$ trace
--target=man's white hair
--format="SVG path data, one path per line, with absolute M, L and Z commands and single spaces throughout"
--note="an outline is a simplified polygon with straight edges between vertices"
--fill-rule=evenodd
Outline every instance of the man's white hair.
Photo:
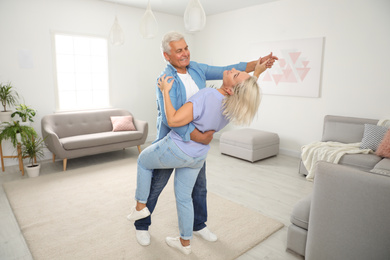
M 181 33 L 174 31 L 173 31 L 164 35 L 163 39 L 162 40 L 161 48 L 162 54 L 165 52 L 169 54 L 170 56 L 171 52 L 171 49 L 170 42 L 174 41 L 178 41 L 182 39 L 184 39 L 184 37 Z

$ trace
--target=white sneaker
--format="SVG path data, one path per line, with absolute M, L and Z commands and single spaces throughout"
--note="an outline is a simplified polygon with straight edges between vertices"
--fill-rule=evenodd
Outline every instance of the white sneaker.
M 172 238 L 174 237 L 166 237 L 166 242 L 169 246 L 177 249 L 181 252 L 186 255 L 188 255 L 190 254 L 192 250 L 190 245 L 185 247 L 181 244 L 180 237 Z
M 149 230 L 136 230 L 136 235 L 137 241 L 140 245 L 145 246 L 151 245 L 150 244 L 150 235 L 148 231 Z
M 150 213 L 147 207 L 146 207 L 139 211 L 136 210 L 135 205 L 131 210 L 131 212 L 127 217 L 128 220 L 131 221 L 135 221 L 149 216 L 150 214 Z
M 202 229 L 198 231 L 196 231 L 192 232 L 196 235 L 201 237 L 207 241 L 212 242 L 213 242 L 217 240 L 217 236 L 208 229 L 208 227 L 206 227 Z

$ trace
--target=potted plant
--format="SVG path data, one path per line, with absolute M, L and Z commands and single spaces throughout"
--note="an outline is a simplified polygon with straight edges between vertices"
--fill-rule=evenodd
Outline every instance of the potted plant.
M 13 146 L 16 148 L 18 143 L 23 143 L 25 140 L 30 139 L 37 137 L 37 134 L 33 127 L 30 126 L 20 125 L 19 121 L 14 121 L 12 122 L 5 122 L 1 123 L 0 128 L 1 132 L 0 133 L 0 143 L 4 140 L 10 139 Z
M 19 104 L 15 109 L 17 110 L 11 114 L 11 117 L 14 118 L 16 114 L 17 115 L 18 115 L 22 122 L 22 125 L 30 125 L 30 122 L 34 122 L 33 119 L 33 118 L 36 114 L 36 110 L 24 104 Z
M 12 111 L 7 111 L 7 106 L 9 107 L 14 106 L 17 102 L 19 98 L 19 96 L 17 92 L 13 89 L 13 87 L 10 82 L 6 84 L 4 84 L 0 83 L 0 100 L 3 107 L 3 111 L 0 112 L 0 118 L 1 122 L 9 122 L 11 121 L 11 117 Z
M 44 156 L 44 150 L 45 146 L 44 143 L 44 139 L 40 138 L 31 138 L 29 139 L 25 139 L 22 144 L 21 150 L 23 159 L 24 158 L 28 158 L 29 162 L 29 164 L 25 166 L 26 171 L 29 177 L 35 177 L 39 176 L 41 164 L 34 162 L 34 160 L 45 157 Z

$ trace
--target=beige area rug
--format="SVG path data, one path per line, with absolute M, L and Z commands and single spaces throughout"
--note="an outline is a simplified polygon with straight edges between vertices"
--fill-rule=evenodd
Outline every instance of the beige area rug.
M 31 178 L 3 184 L 12 208 L 26 241 L 35 260 L 50 259 L 69 259 L 95 259 L 193 259 L 234 259 L 253 247 L 281 228 L 284 224 L 264 216 L 255 211 L 242 206 L 209 192 L 208 197 L 209 218 L 207 223 L 210 229 L 218 235 L 218 242 L 207 242 L 195 236 L 191 242 L 193 251 L 189 256 L 185 256 L 179 252 L 167 246 L 165 242 L 165 236 L 175 236 L 179 235 L 172 178 L 161 195 L 152 219 L 153 223 L 150 228 L 151 238 L 151 245 L 147 247 L 140 246 L 137 242 L 135 236 L 135 227 L 125 218 L 133 205 L 136 182 L 136 159 L 132 158 L 63 172 Z

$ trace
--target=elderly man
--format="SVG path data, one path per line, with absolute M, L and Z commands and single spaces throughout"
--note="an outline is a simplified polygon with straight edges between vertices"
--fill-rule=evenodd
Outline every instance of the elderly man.
M 172 88 L 169 94 L 171 98 L 173 106 L 177 109 L 181 107 L 189 98 L 199 90 L 206 87 L 206 80 L 221 80 L 223 76 L 223 71 L 234 68 L 241 71 L 252 72 L 256 66 L 257 60 L 248 63 L 244 62 L 224 67 L 211 66 L 190 61 L 190 52 L 183 35 L 177 32 L 169 32 L 163 38 L 161 48 L 165 59 L 168 63 L 161 75 L 172 76 L 174 80 Z M 217 241 L 217 236 L 209 230 L 205 223 L 207 220 L 207 197 L 205 164 L 200 171 L 195 184 L 192 195 L 194 210 L 194 224 L 193 228 L 194 234 L 199 236 L 208 241 Z M 172 130 L 179 134 L 184 141 L 192 140 L 200 143 L 209 144 L 212 140 L 214 131 L 210 131 L 202 133 L 197 130 L 191 122 L 185 126 L 170 129 L 168 125 L 164 109 L 163 97 L 161 92 L 156 85 L 157 104 L 158 106 L 157 131 L 157 137 L 155 142 L 161 140 Z M 155 169 L 153 175 L 150 192 L 146 206 L 152 214 L 159 196 L 169 179 L 174 169 Z M 139 244 L 146 246 L 150 244 L 150 235 L 148 229 L 151 224 L 151 216 L 135 221 L 136 233 L 136 237 Z M 269 69 L 273 64 L 277 57 L 270 55 L 262 58 L 262 62 L 267 59 L 270 59 L 267 65 Z

